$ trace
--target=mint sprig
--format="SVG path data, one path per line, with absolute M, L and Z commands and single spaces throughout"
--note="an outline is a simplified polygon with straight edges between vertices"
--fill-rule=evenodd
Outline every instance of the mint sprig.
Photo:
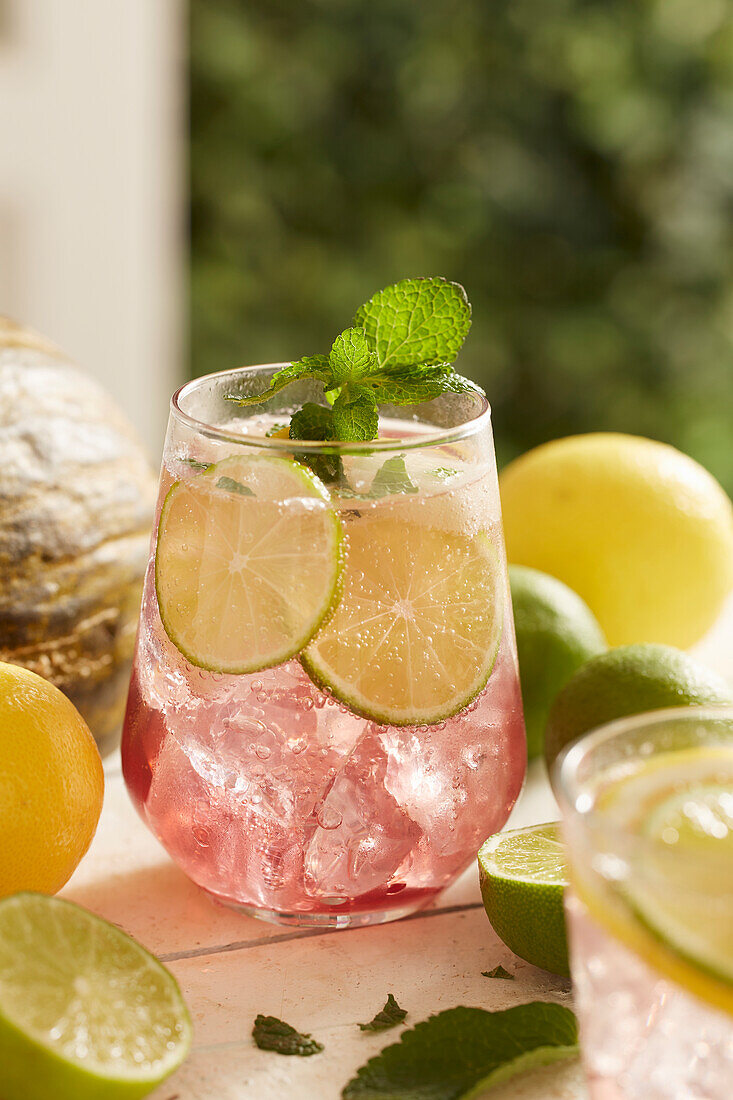
M 355 323 L 365 329 L 369 341 L 375 350 L 382 369 L 404 366 L 449 364 L 454 361 L 470 328 L 471 308 L 463 287 L 440 277 L 419 279 L 405 279 L 378 292 L 356 312 Z
M 407 1015 L 407 1011 L 401 1008 L 390 991 L 383 1009 L 376 1013 L 372 1020 L 368 1023 L 358 1025 L 361 1031 L 377 1032 L 392 1028 L 402 1023 Z
M 258 1014 L 255 1020 L 252 1033 L 255 1044 L 261 1049 L 276 1052 L 283 1055 L 307 1057 L 323 1051 L 324 1046 L 307 1034 L 301 1033 L 291 1026 L 275 1017 Z
M 471 309 L 463 287 L 439 277 L 420 279 L 406 279 L 381 290 L 356 311 L 355 324 L 342 332 L 334 341 L 328 355 L 305 356 L 275 373 L 265 393 L 243 397 L 232 393 L 227 397 L 243 407 L 265 402 L 292 382 L 310 378 L 322 385 L 329 406 L 317 406 L 310 403 L 294 414 L 290 427 L 290 438 L 305 440 L 368 441 L 378 437 L 378 404 L 411 405 L 429 401 L 446 392 L 467 392 L 472 385 L 454 371 L 452 366 L 471 324 Z M 314 413 L 316 407 L 324 408 L 321 414 Z
M 432 1016 L 403 1033 L 399 1041 L 368 1061 L 342 1091 L 342 1100 L 457 1100 L 475 1096 L 520 1072 L 576 1056 L 578 1052 L 577 1022 L 573 1013 L 566 1007 L 549 1002 L 533 1002 L 496 1012 L 490 1012 L 479 1008 L 457 1007 Z

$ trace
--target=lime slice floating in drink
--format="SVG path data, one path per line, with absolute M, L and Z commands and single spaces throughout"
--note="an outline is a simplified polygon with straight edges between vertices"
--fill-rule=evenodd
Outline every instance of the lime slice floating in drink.
M 284 662 L 298 653 L 318 629 L 336 598 L 341 564 L 341 525 L 324 486 L 309 470 L 287 458 L 243 455 L 227 458 L 195 477 L 177 482 L 169 491 L 161 511 L 156 557 L 156 588 L 162 622 L 171 641 L 195 665 L 222 673 L 249 673 Z
M 536 966 L 564 976 L 569 975 L 568 952 L 563 906 L 563 893 L 566 882 L 566 868 L 564 850 L 557 822 L 498 833 L 488 839 L 480 849 L 478 856 L 482 897 L 489 920 L 500 939 L 517 955 Z
M 632 772 L 608 783 L 597 804 L 611 831 L 615 824 L 634 837 L 625 874 L 603 895 L 598 895 L 592 880 L 577 879 L 576 887 L 595 920 L 615 934 L 654 969 L 701 998 L 733 1014 L 733 748 L 710 746 L 669 751 L 637 764 Z
M 403 726 L 435 724 L 462 710 L 485 686 L 493 669 L 501 635 L 503 608 L 503 583 L 499 561 L 489 537 L 482 533 L 469 537 L 414 525 L 393 517 L 360 517 L 347 525 L 347 551 L 341 600 L 332 615 L 301 657 L 310 676 L 355 712 L 384 724 Z
M 178 1067 L 189 1051 L 192 1031 L 187 1009 L 174 978 L 152 955 L 114 926 L 69 902 L 37 894 L 17 894 L 0 901 L 0 1071 L 2 1100 L 125 1100 L 145 1096 Z
M 648 784 L 640 824 L 641 835 L 652 842 L 648 849 L 642 849 L 638 866 L 633 868 L 622 889 L 636 916 L 660 943 L 697 969 L 730 986 L 730 1002 L 733 1009 L 733 750 L 691 749 L 673 754 L 676 760 L 672 768 L 654 768 L 655 760 L 634 777 L 636 790 L 643 780 Z M 700 776 L 707 771 L 707 780 Z

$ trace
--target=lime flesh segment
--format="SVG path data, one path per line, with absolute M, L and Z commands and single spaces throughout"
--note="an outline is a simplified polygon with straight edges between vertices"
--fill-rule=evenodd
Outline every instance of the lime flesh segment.
M 145 1096 L 180 1065 L 190 1048 L 192 1030 L 189 1015 L 175 980 L 153 956 L 113 925 L 62 899 L 27 893 L 13 895 L 0 902 L 0 1058 L 3 1100 L 125 1100 Z
M 287 458 L 243 455 L 226 458 L 197 476 L 177 483 L 170 489 L 161 511 L 156 554 L 156 588 L 161 618 L 168 637 L 192 664 L 220 673 L 249 673 L 279 664 L 298 654 L 320 626 L 336 598 L 341 564 L 341 524 L 322 483 L 304 467 Z
M 478 856 L 482 897 L 489 920 L 500 939 L 518 956 L 538 967 L 565 976 L 569 975 L 568 953 L 563 904 L 563 892 L 567 881 L 564 850 L 557 822 L 503 832 L 489 838 L 480 849 Z
M 481 532 L 473 537 L 406 524 L 403 517 L 360 517 L 349 522 L 346 528 L 348 546 L 341 599 L 333 615 L 302 655 L 303 664 L 313 679 L 356 713 L 387 725 L 406 726 L 435 724 L 461 711 L 486 685 L 495 662 L 502 630 L 503 584 L 498 557 L 488 536 Z

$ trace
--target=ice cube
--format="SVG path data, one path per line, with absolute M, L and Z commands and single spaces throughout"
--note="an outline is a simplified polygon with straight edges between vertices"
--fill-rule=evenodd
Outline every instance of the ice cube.
M 338 773 L 317 811 L 317 826 L 306 852 L 304 870 L 306 890 L 313 897 L 357 897 L 386 885 L 420 841 L 421 830 L 385 786 L 389 758 L 377 727 L 369 726 Z

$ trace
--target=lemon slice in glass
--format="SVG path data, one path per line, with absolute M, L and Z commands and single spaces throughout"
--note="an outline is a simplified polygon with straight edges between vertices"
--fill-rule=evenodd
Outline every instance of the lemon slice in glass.
M 501 635 L 504 599 L 502 577 L 498 556 L 488 536 L 483 531 L 472 537 L 412 525 L 397 517 L 359 517 L 347 522 L 347 550 L 340 602 L 327 622 L 302 654 L 302 662 L 313 679 L 356 713 L 390 726 L 433 725 L 461 711 L 486 685 L 494 665 Z
M 217 672 L 242 674 L 277 665 L 298 654 L 318 629 L 336 599 L 341 565 L 341 525 L 324 486 L 310 471 L 288 458 L 243 455 L 226 458 L 197 476 L 175 483 L 167 494 L 160 516 L 156 555 L 156 589 L 161 618 L 168 637 L 192 664 Z

